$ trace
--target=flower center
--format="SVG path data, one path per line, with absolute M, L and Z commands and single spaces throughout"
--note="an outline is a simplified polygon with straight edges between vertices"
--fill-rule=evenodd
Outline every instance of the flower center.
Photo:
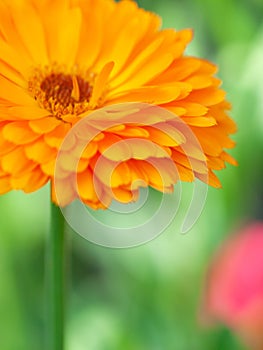
M 41 107 L 51 112 L 56 117 L 62 119 L 64 115 L 72 114 L 77 115 L 89 110 L 89 102 L 92 92 L 93 81 L 92 76 L 84 76 L 75 72 L 71 74 L 58 71 L 44 71 L 37 69 L 34 73 L 33 77 L 29 80 L 29 86 L 28 84 L 29 91 L 38 102 Z
M 44 93 L 47 101 L 53 100 L 60 104 L 64 107 L 89 100 L 91 93 L 91 88 L 88 82 L 78 76 L 63 75 L 62 73 L 58 74 L 52 73 L 43 80 L 40 86 L 41 89 Z

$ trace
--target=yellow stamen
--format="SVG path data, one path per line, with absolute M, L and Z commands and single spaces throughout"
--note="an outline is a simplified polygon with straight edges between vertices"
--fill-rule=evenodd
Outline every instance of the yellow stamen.
M 72 91 L 71 96 L 75 101 L 79 102 L 80 98 L 80 91 L 78 81 L 75 75 L 73 75 L 72 78 L 73 87 Z

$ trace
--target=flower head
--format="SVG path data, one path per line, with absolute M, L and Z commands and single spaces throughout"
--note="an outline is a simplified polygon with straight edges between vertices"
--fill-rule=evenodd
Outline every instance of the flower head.
M 184 55 L 184 50 L 192 38 L 192 30 L 175 31 L 171 29 L 161 30 L 159 17 L 138 7 L 134 1 L 92 0 L 0 0 L 0 154 L 0 194 L 15 189 L 21 189 L 26 192 L 36 191 L 50 180 L 54 185 L 54 174 L 57 154 L 66 135 L 78 122 L 100 108 L 125 103 L 140 102 L 159 106 L 179 117 L 197 138 L 205 155 L 206 171 L 200 164 L 200 156 L 193 151 L 187 154 L 182 150 L 183 139 L 172 140 L 161 128 L 154 128 L 155 120 L 146 123 L 122 124 L 113 128 L 103 129 L 92 141 L 81 155 L 77 170 L 79 184 L 87 184 L 78 188 L 80 198 L 95 208 L 105 206 L 97 195 L 93 185 L 94 163 L 108 146 L 122 140 L 138 138 L 156 143 L 170 156 L 177 168 L 180 180 L 191 181 L 196 177 L 215 187 L 220 187 L 219 181 L 212 171 L 225 168 L 225 162 L 236 163 L 224 150 L 234 145 L 229 136 L 235 129 L 235 124 L 227 115 L 230 105 L 225 100 L 225 92 L 219 88 L 220 80 L 214 77 L 217 68 L 207 61 Z M 130 185 L 137 179 L 142 178 L 149 185 L 158 189 L 165 188 L 171 190 L 174 179 L 168 185 L 164 187 L 152 166 L 144 164 L 155 155 L 147 153 L 145 157 L 126 159 L 116 168 L 115 197 L 124 203 L 132 200 L 134 192 Z M 107 204 L 112 200 L 111 183 L 101 185 Z M 163 120 L 166 130 L 177 129 L 172 121 Z M 68 195 L 64 204 L 73 200 L 74 195 Z M 65 160 L 65 167 L 70 169 L 70 161 Z M 53 200 L 57 200 L 53 191 Z
M 206 292 L 205 305 L 209 316 L 224 323 L 238 333 L 252 349 L 262 349 L 263 343 L 263 337 L 262 333 L 263 323 L 263 256 L 262 252 L 263 248 L 263 222 L 258 222 L 249 225 L 236 235 L 229 238 L 219 250 L 211 266 Z

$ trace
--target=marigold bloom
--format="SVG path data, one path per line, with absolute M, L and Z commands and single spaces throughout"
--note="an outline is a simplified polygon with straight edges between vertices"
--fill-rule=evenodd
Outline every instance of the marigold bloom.
M 54 182 L 54 170 L 57 154 L 63 140 L 70 129 L 80 120 L 93 111 L 109 105 L 131 102 L 142 102 L 159 106 L 172 112 L 188 125 L 199 141 L 206 157 L 208 172 L 203 171 L 196 154 L 185 154 L 180 147 L 180 142 L 172 142 L 160 131 L 149 125 L 123 125 L 103 132 L 95 138 L 81 157 L 78 167 L 79 195 L 85 202 L 95 208 L 104 207 L 94 191 L 92 177 L 96 160 L 109 144 L 134 137 L 153 141 L 169 153 L 179 172 L 181 181 L 192 181 L 196 177 L 205 181 L 208 174 L 208 183 L 216 188 L 221 186 L 213 171 L 225 168 L 225 162 L 236 163 L 224 150 L 234 145 L 229 136 L 235 129 L 235 123 L 226 115 L 230 105 L 225 100 L 225 92 L 219 88 L 220 80 L 214 77 L 217 68 L 207 61 L 184 55 L 184 50 L 192 38 L 192 30 L 177 31 L 170 29 L 160 30 L 160 19 L 156 15 L 139 8 L 134 1 L 91 0 L 0 0 L 0 151 L 1 155 L 0 170 L 0 194 L 15 189 L 31 192 L 37 190 L 49 181 Z M 132 159 L 125 161 L 115 170 L 118 180 L 114 188 L 114 194 L 121 202 L 129 202 L 134 195 L 130 183 L 144 174 L 143 181 L 158 189 L 163 188 L 152 167 L 146 164 L 149 154 L 143 159 Z M 105 185 L 103 190 L 109 204 L 113 196 Z M 195 161 L 195 166 L 189 163 L 189 156 Z M 67 203 L 75 198 L 68 196 Z M 89 184 L 88 194 L 84 184 Z M 52 200 L 56 201 L 55 193 Z
M 206 287 L 205 304 L 206 311 L 209 316 L 224 323 L 240 335 L 249 346 L 249 349 L 262 349 L 263 343 L 263 336 L 262 332 L 263 326 L 263 222 L 255 222 L 246 227 L 234 236 L 229 238 L 219 250 L 216 255 L 211 266 L 209 276 L 208 282 Z

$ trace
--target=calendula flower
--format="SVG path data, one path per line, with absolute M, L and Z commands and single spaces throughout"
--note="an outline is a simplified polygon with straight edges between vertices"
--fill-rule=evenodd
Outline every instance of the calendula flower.
M 0 0 L 0 151 L 1 155 L 0 170 L 0 194 L 16 188 L 31 193 L 51 181 L 53 185 L 53 200 L 57 202 L 54 187 L 54 175 L 57 154 L 66 135 L 80 120 L 102 107 L 132 102 L 140 102 L 158 106 L 174 114 L 187 125 L 199 142 L 204 154 L 204 158 L 192 150 L 185 152 L 182 146 L 186 141 L 179 132 L 171 139 L 168 128 L 177 129 L 172 120 L 163 120 L 164 128 L 156 128 L 156 119 L 148 117 L 148 123 L 124 124 L 121 117 L 119 126 L 100 131 L 81 155 L 77 168 L 78 178 L 78 196 L 86 203 L 95 208 L 108 206 L 113 197 L 124 203 L 131 201 L 137 188 L 131 188 L 136 179 L 141 179 L 148 185 L 160 190 L 170 191 L 178 178 L 184 181 L 192 181 L 196 177 L 215 187 L 220 187 L 220 182 L 212 171 L 224 168 L 225 162 L 236 163 L 224 150 L 234 146 L 228 135 L 235 132 L 235 124 L 227 115 L 230 105 L 225 100 L 225 92 L 219 88 L 220 80 L 214 77 L 217 68 L 208 61 L 184 55 L 184 50 L 192 38 L 192 30 L 176 31 L 172 29 L 161 30 L 159 17 L 138 7 L 134 1 L 89 0 Z M 150 141 L 161 147 L 170 157 L 176 166 L 179 178 L 170 177 L 166 185 L 148 160 L 156 157 L 155 153 L 145 152 L 145 157 L 133 155 L 128 159 L 124 159 L 114 170 L 115 181 L 104 181 L 102 174 L 95 174 L 106 200 L 102 202 L 94 188 L 94 172 L 96 161 L 109 145 L 131 138 Z M 69 203 L 75 198 L 73 193 L 67 193 L 63 204 Z M 72 171 L 69 159 L 65 159 L 64 164 L 67 171 Z M 166 156 L 158 155 L 159 163 Z M 205 160 L 207 166 L 199 165 Z

